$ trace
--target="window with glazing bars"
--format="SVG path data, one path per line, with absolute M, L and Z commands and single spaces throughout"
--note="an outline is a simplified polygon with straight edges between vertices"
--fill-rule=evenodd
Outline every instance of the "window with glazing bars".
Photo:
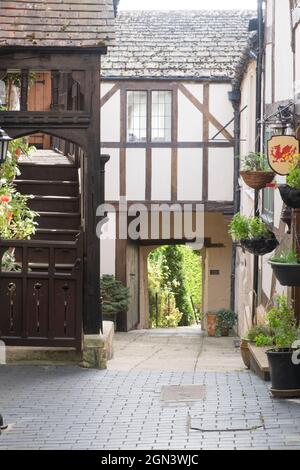
M 147 138 L 147 91 L 128 91 L 127 94 L 127 142 L 146 142 Z
M 156 142 L 171 142 L 172 134 L 172 91 L 127 91 L 127 142 L 131 143 Z M 148 122 L 148 114 L 149 106 L 151 106 L 151 117 L 149 116 L 151 120 L 150 126 Z M 148 129 L 151 127 L 151 137 L 148 133 Z
M 172 122 L 172 91 L 152 91 L 152 115 L 151 138 L 152 142 L 171 142 Z

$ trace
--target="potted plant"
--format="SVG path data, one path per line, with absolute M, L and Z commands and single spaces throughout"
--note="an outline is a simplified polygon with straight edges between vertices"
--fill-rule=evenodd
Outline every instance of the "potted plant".
M 267 351 L 267 355 L 269 363 L 272 386 L 271 390 L 274 396 L 283 398 L 290 397 L 300 397 L 300 363 L 297 359 L 296 345 L 300 335 L 300 331 L 295 318 L 295 312 L 288 304 L 286 296 L 279 296 L 276 300 L 276 305 L 267 313 L 267 324 L 274 332 L 274 346 L 271 350 Z
M 296 163 L 292 169 L 287 177 L 287 185 L 280 185 L 279 188 L 282 199 L 287 206 L 295 209 L 300 208 L 300 159 L 298 158 Z
M 243 361 L 246 367 L 250 370 L 250 358 L 251 356 L 249 348 L 249 343 L 254 343 L 258 347 L 267 346 L 273 345 L 273 336 L 271 330 L 267 326 L 263 325 L 257 325 L 253 326 L 241 340 L 240 348 Z
M 216 333 L 218 336 L 227 337 L 229 336 L 229 332 L 233 327 L 236 321 L 236 314 L 231 310 L 225 309 L 221 309 L 217 311 L 216 315 L 217 319 L 216 328 Z
M 211 312 L 207 313 L 206 317 L 207 321 L 207 330 L 208 336 L 213 337 L 218 336 L 222 336 L 224 337 L 229 336 L 229 331 L 234 326 L 236 319 L 236 315 L 233 311 L 225 309 L 221 309 L 215 312 Z
M 299 256 L 295 250 L 290 250 L 282 252 L 282 253 L 271 258 L 269 262 L 271 266 L 276 277 L 282 286 L 296 287 L 300 287 L 300 267 Z
M 274 234 L 268 228 L 264 221 L 259 217 L 248 217 L 239 213 L 237 213 L 233 218 L 229 226 L 229 232 L 233 238 L 234 241 L 240 242 L 241 246 L 247 251 L 257 256 L 263 256 L 275 250 L 279 244 Z
M 252 152 L 243 158 L 242 169 L 240 173 L 245 183 L 250 187 L 256 190 L 260 190 L 264 188 L 273 181 L 275 174 L 270 168 L 268 164 L 268 160 L 265 154 L 257 152 Z
M 125 313 L 128 309 L 130 301 L 130 296 L 129 289 L 126 287 L 118 280 L 112 275 L 103 275 L 100 281 L 102 304 L 102 312 L 104 320 L 113 321 L 116 328 L 118 314 Z

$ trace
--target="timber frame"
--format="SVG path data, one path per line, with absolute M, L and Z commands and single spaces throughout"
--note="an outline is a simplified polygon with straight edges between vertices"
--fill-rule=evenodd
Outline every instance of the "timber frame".
M 11 70 L 21 70 L 21 112 L 0 112 L 0 126 L 4 128 L 10 136 L 14 138 L 30 135 L 39 132 L 49 134 L 72 143 L 83 153 L 83 192 L 84 222 L 83 233 L 84 239 L 83 280 L 83 324 L 85 334 L 98 334 L 102 326 L 101 321 L 99 302 L 100 296 L 100 243 L 96 235 L 96 207 L 103 202 L 104 168 L 105 159 L 101 159 L 100 150 L 100 56 L 106 52 L 106 47 L 90 47 L 86 48 L 72 47 L 0 47 L 0 73 Z M 52 71 L 52 103 L 50 112 L 27 112 L 28 85 L 29 71 Z M 61 73 L 69 73 L 79 85 L 84 104 L 83 109 L 68 111 L 61 104 L 60 97 L 63 90 L 60 89 L 61 83 L 59 79 Z
M 233 209 L 233 201 L 218 202 L 214 203 L 208 200 L 208 161 L 210 148 L 234 148 L 234 137 L 228 131 L 209 111 L 209 89 L 210 81 L 202 81 L 204 90 L 203 104 L 190 92 L 184 84 L 178 81 L 170 80 L 129 80 L 118 80 L 106 79 L 102 82 L 106 81 L 114 84 L 111 90 L 106 93 L 101 99 L 101 108 L 120 90 L 120 107 L 121 111 L 120 116 L 120 142 L 100 142 L 103 148 L 120 149 L 120 196 L 126 196 L 126 149 L 133 148 L 141 148 L 146 149 L 146 202 L 151 201 L 151 175 L 152 149 L 157 148 L 172 148 L 172 161 L 171 176 L 172 184 L 171 199 L 170 203 L 181 203 L 177 197 L 177 180 L 178 158 L 178 149 L 185 148 L 196 148 L 203 149 L 203 170 L 202 174 L 203 194 L 203 200 L 197 202 L 207 205 L 208 210 L 211 208 L 222 212 L 223 206 L 225 213 Z M 172 138 L 170 142 L 162 143 L 154 143 L 148 138 L 151 134 L 151 119 L 147 118 L 148 135 L 147 142 L 143 143 L 131 143 L 126 141 L 126 95 L 127 91 L 134 91 L 140 90 L 149 92 L 155 90 L 172 91 Z M 178 142 L 178 92 L 180 91 L 203 115 L 203 130 L 202 141 L 196 142 Z M 209 124 L 213 124 L 220 133 L 222 140 L 210 140 L 209 129 Z M 148 115 L 151 113 L 151 105 L 148 108 Z M 231 83 L 223 80 L 219 83 Z M 113 200 L 108 202 L 114 204 Z M 214 84 L 219 82 L 213 81 Z M 186 82 L 183 78 L 182 82 Z

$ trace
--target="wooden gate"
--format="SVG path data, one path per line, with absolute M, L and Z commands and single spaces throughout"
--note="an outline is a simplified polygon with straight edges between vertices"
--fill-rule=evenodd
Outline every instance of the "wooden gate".
M 82 332 L 82 293 L 83 251 L 82 235 L 75 241 L 14 241 L 10 240 L 0 241 L 0 279 L 0 337 L 7 345 L 24 346 L 72 347 L 81 350 Z M 12 253 L 15 261 L 10 263 Z

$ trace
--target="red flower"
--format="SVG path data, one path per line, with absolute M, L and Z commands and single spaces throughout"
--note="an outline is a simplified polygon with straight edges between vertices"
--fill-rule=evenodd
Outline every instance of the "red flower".
M 20 148 L 17 148 L 15 152 L 15 156 L 18 158 L 21 156 L 22 152 Z
M 10 196 L 6 195 L 2 195 L 1 197 L 0 195 L 0 201 L 4 204 L 6 204 L 10 202 Z

